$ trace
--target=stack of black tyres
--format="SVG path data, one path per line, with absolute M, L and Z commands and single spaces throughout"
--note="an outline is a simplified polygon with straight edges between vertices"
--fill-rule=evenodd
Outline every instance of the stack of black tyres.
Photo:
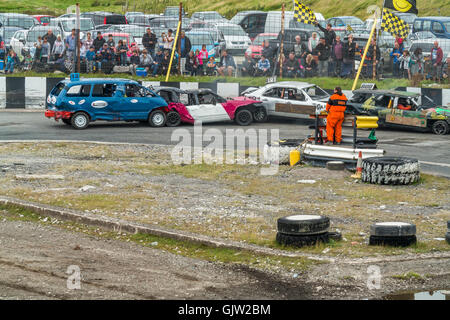
M 448 221 L 447 222 L 447 231 L 446 236 L 445 238 L 448 244 L 450 244 L 450 220 Z
M 420 165 L 417 159 L 402 157 L 373 157 L 369 158 L 363 159 L 362 164 L 362 181 L 367 183 L 387 185 L 406 185 L 418 182 L 420 178 Z
M 369 245 L 381 245 L 394 246 L 405 247 L 417 243 L 416 232 L 416 226 L 413 224 L 402 222 L 382 222 L 371 225 L 370 232 Z
M 278 219 L 277 224 L 277 228 L 278 232 L 275 240 L 280 244 L 285 245 L 300 247 L 314 245 L 319 242 L 327 243 L 330 238 L 328 231 L 330 225 L 330 221 L 328 217 L 317 215 L 294 215 L 283 217 Z

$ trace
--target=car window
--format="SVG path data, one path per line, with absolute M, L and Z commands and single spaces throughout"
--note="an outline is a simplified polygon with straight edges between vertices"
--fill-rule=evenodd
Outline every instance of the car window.
M 70 87 L 67 91 L 66 95 L 72 97 L 88 97 L 90 94 L 91 85 L 77 85 Z
M 211 93 L 207 93 L 203 94 L 198 94 L 199 105 L 200 104 L 215 104 L 217 101 L 216 97 Z
M 422 30 L 427 31 L 431 31 L 431 21 L 429 20 L 425 20 L 424 19 L 423 24 Z
M 93 89 L 92 96 L 95 97 L 113 97 L 114 94 L 117 88 L 118 87 L 114 84 L 96 84 Z
M 389 101 L 390 103 L 391 98 L 390 96 L 380 95 L 375 98 L 375 105 L 379 107 L 382 107 L 387 108 L 389 105 Z
M 415 21 L 414 22 L 414 27 L 413 27 L 415 32 L 422 31 L 422 20 L 417 20 Z
M 270 97 L 278 98 L 279 96 L 279 92 L 278 88 L 272 88 L 268 90 L 263 93 L 263 96 Z
M 444 33 L 444 30 L 442 26 L 439 22 L 433 22 L 432 29 L 434 32 L 439 33 Z
M 172 97 L 174 96 L 170 93 L 172 92 L 167 90 L 160 90 L 158 93 L 159 96 L 163 98 L 166 102 L 167 103 L 173 102 Z
M 54 87 L 50 93 L 53 95 L 58 96 L 61 92 L 65 86 L 66 85 L 62 82 L 59 83 Z
M 227 100 L 220 96 L 216 94 L 214 94 L 215 98 L 217 103 L 223 103 L 227 102 Z
M 197 104 L 195 94 L 189 94 L 188 96 L 188 100 L 186 105 L 192 106 L 190 105 L 195 105 Z M 180 97 L 181 102 L 184 103 L 185 98 L 184 98 L 182 94 Z
M 310 87 L 305 90 L 307 94 L 310 98 L 314 100 L 319 100 L 328 97 L 328 93 L 324 91 L 324 90 L 317 86 L 314 86 Z

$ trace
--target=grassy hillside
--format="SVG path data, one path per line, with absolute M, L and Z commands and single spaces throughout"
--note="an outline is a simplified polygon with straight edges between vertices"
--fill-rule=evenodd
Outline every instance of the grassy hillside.
M 232 17 L 236 12 L 246 10 L 280 10 L 282 3 L 286 3 L 286 10 L 292 10 L 293 6 L 293 0 L 274 0 L 270 1 L 256 0 L 218 0 L 214 1 L 194 0 L 185 0 L 183 3 L 188 13 L 203 10 L 216 10 L 228 18 Z M 161 13 L 167 5 L 178 5 L 180 0 L 78 0 L 81 6 L 81 11 L 92 11 L 99 10 L 119 12 L 125 12 L 128 3 L 128 11 L 143 11 L 149 13 Z M 364 19 L 368 16 L 367 10 L 368 6 L 376 4 L 381 5 L 383 0 L 356 0 L 352 1 L 346 0 L 304 0 L 304 3 L 308 5 L 316 12 L 320 12 L 327 18 L 339 15 L 354 15 Z M 15 12 L 39 14 L 50 14 L 59 15 L 65 12 L 67 7 L 78 1 L 64 0 L 0 0 L 0 12 Z M 419 15 L 424 16 L 437 15 L 450 16 L 450 0 L 418 0 Z

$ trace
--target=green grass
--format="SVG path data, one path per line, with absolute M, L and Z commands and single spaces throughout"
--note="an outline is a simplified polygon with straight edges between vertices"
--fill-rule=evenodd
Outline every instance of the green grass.
M 266 78 L 244 77 L 240 78 L 230 77 L 211 77 L 205 76 L 195 77 L 171 76 L 168 81 L 175 82 L 212 82 L 216 81 L 234 83 L 238 82 L 244 86 L 263 86 L 266 82 Z M 331 89 L 338 86 L 345 90 L 351 90 L 353 83 L 353 79 L 345 79 L 326 77 L 323 78 L 317 77 L 316 78 L 298 79 L 286 79 L 278 78 L 277 81 L 282 81 L 284 80 L 291 81 L 295 80 L 300 81 L 305 81 L 316 84 L 325 89 Z M 157 78 L 148 77 L 144 78 L 130 75 L 131 74 L 113 74 L 109 75 L 99 74 L 81 74 L 81 77 L 90 78 L 95 78 L 100 77 L 105 78 L 122 78 L 147 81 L 165 81 L 165 76 L 155 77 Z M 379 89 L 390 89 L 398 87 L 402 87 L 410 86 L 409 81 L 404 79 L 386 79 L 381 81 L 375 81 Z M 27 72 L 19 72 L 5 76 L 12 77 L 64 77 L 67 75 L 61 74 L 28 72 Z M 361 83 L 366 82 L 374 82 L 371 80 L 359 80 L 356 88 L 360 87 Z
M 148 13 L 161 13 L 167 5 L 175 6 L 179 5 L 180 0 L 114 0 L 110 1 L 100 0 L 80 0 L 76 1 L 62 0 L 23 0 L 19 1 L 15 0 L 0 0 L 0 11 L 4 11 L 38 14 L 46 14 L 59 15 L 65 13 L 67 7 L 76 3 L 80 3 L 81 11 L 93 11 L 100 10 L 117 12 L 136 11 L 142 11 Z M 286 6 L 286 10 L 293 10 L 293 1 L 277 0 L 270 1 L 252 0 L 220 0 L 212 2 L 208 1 L 192 0 L 184 0 L 183 4 L 188 15 L 196 11 L 211 10 L 216 10 L 226 17 L 230 18 L 239 11 L 250 10 L 280 10 L 283 2 Z M 324 0 L 304 0 L 303 2 L 316 12 L 322 13 L 326 19 L 327 18 L 339 15 L 354 15 L 364 19 L 370 16 L 366 9 L 372 5 L 382 5 L 382 1 L 364 0 L 351 1 L 345 0 L 338 0 L 334 1 Z M 420 16 L 440 15 L 445 16 L 450 16 L 450 5 L 448 0 L 417 1 Z
M 392 278 L 402 280 L 422 280 L 423 278 L 423 276 L 415 272 L 409 271 L 409 272 L 399 275 L 393 275 Z

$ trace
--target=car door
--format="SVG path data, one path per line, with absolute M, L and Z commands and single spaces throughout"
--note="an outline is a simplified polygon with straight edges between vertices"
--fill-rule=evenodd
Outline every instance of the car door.
M 315 114 L 316 108 L 311 100 L 307 94 L 303 90 L 295 88 L 282 88 L 280 101 L 275 104 L 275 115 L 280 116 L 291 118 L 309 118 L 309 114 Z
M 110 83 L 98 83 L 93 86 L 91 97 L 88 103 L 88 107 L 90 111 L 94 114 L 97 119 L 113 121 L 114 120 L 120 120 L 120 115 L 118 111 L 118 105 L 121 101 L 120 93 L 117 92 L 117 85 Z
M 426 128 L 427 126 L 426 112 L 419 111 L 417 103 L 412 98 L 396 97 L 393 100 L 393 106 L 390 111 L 390 113 L 386 114 L 386 118 L 385 121 L 387 125 L 394 127 L 407 127 Z M 410 109 L 406 110 L 399 108 L 400 105 L 410 107 Z
M 197 121 L 201 121 L 204 123 L 215 122 L 219 121 L 230 120 L 230 118 L 225 110 L 223 106 L 218 100 L 217 96 L 212 93 L 198 93 L 197 96 L 197 105 L 190 105 L 186 107 L 193 118 Z
M 151 99 L 151 92 L 144 87 L 136 84 L 125 84 L 127 85 L 119 86 L 118 90 L 123 94 L 121 102 L 115 105 L 115 111 L 119 113 L 121 119 L 126 120 L 146 120 L 148 116 L 151 106 L 148 99 Z

